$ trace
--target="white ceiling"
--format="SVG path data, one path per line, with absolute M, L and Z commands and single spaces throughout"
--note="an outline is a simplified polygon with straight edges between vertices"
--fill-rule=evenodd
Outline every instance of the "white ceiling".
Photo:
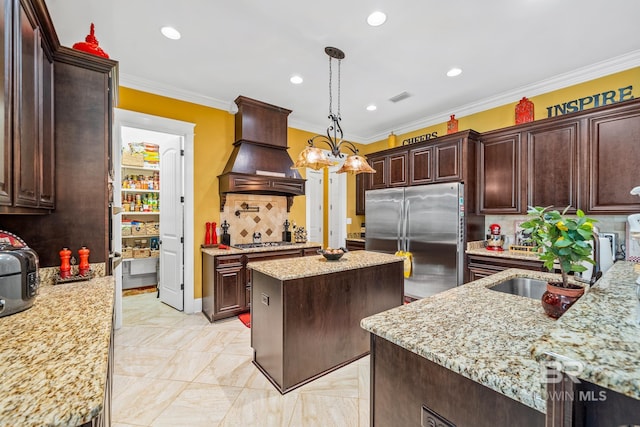
M 289 126 L 320 133 L 326 129 L 329 102 L 327 45 L 343 49 L 341 109 L 345 138 L 365 144 L 385 138 L 393 130 L 396 134 L 447 121 L 451 113 L 459 117 L 500 105 L 640 65 L 640 38 L 638 34 L 639 0 L 329 0 L 317 1 L 269 0 L 45 0 L 62 45 L 69 46 L 84 39 L 94 21 L 98 41 L 111 58 L 119 61 L 121 85 L 232 111 L 234 98 L 242 95 L 292 110 Z M 389 16 L 385 25 L 375 28 L 366 25 L 366 15 L 375 10 L 382 10 Z M 180 30 L 183 38 L 177 42 L 164 38 L 158 30 L 168 24 Z M 460 77 L 448 78 L 445 74 L 453 65 L 464 69 Z M 411 97 L 395 104 L 388 99 L 406 90 Z M 303 85 L 293 86 L 288 78 L 297 73 L 304 77 Z M 373 102 L 378 110 L 369 112 L 364 108 Z

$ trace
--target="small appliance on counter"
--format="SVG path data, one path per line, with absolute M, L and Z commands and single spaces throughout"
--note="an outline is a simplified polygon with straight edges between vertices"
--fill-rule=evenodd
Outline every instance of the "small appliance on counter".
M 221 237 L 221 241 L 220 243 L 224 245 L 230 246 L 231 244 L 230 236 L 228 232 L 229 226 L 228 222 L 225 219 L 221 225 L 222 233 Z
M 23 240 L 14 234 L 0 230 L 0 317 L 11 315 L 25 310 L 33 306 L 38 292 L 39 284 L 39 260 L 36 252 L 29 248 Z
M 501 234 L 501 229 L 500 225 L 496 224 L 490 224 L 489 229 L 490 234 L 486 235 L 486 249 L 496 251 L 503 251 L 503 247 L 506 242 L 505 236 Z
M 284 230 L 282 233 L 282 241 L 285 242 L 290 242 L 291 240 L 291 231 L 290 233 L 289 228 L 291 225 L 287 218 L 283 225 Z
M 262 237 L 260 232 L 254 232 L 253 235 L 253 242 L 254 244 L 258 244 L 262 243 Z

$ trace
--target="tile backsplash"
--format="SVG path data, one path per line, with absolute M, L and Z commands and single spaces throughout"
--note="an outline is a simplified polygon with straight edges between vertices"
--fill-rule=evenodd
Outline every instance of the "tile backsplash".
M 288 217 L 286 197 L 282 196 L 260 195 L 228 194 L 223 212 L 220 215 L 220 224 L 217 225 L 221 234 L 220 225 L 225 219 L 229 225 L 229 233 L 231 237 L 231 244 L 253 243 L 253 232 L 261 232 L 263 242 L 282 241 L 283 224 Z M 245 203 L 252 209 L 258 207 L 258 212 L 243 212 L 243 207 Z M 235 215 L 237 210 L 240 215 Z M 288 231 L 293 231 L 291 226 Z
M 625 242 L 626 227 L 627 219 L 627 215 L 588 215 L 589 217 L 597 220 L 596 226 L 600 232 L 616 233 L 617 246 Z M 510 244 L 513 244 L 515 240 L 516 222 L 521 222 L 529 219 L 528 215 L 487 215 L 485 218 L 485 234 L 489 233 L 488 229 L 491 224 L 496 223 L 500 225 L 502 234 L 510 238 Z

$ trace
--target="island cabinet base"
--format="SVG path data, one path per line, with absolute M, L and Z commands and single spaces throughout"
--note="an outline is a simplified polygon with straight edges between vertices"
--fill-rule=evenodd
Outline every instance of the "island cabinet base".
M 252 269 L 251 341 L 254 352 L 254 363 L 283 394 L 361 357 L 369 353 L 369 334 L 359 326 L 361 319 L 401 305 L 403 301 L 403 264 L 399 262 L 385 264 L 283 281 Z
M 561 379 L 561 381 L 549 382 L 547 390 L 547 427 L 587 427 L 610 426 L 634 426 L 640 424 L 640 401 L 594 384 L 583 380 L 578 380 L 556 370 L 550 368 L 547 378 Z
M 483 427 L 517 426 L 522 427 L 545 426 L 545 414 L 540 412 L 443 367 L 378 336 L 371 334 L 371 365 L 370 410 L 371 426 L 453 426 L 462 427 L 466 426 Z

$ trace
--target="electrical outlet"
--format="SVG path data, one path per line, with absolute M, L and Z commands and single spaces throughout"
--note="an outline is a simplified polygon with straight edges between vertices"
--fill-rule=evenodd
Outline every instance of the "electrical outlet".
M 261 301 L 264 305 L 269 306 L 269 296 L 263 293 L 261 295 Z
M 457 427 L 453 423 L 438 414 L 434 411 L 422 404 L 421 419 L 421 427 Z

